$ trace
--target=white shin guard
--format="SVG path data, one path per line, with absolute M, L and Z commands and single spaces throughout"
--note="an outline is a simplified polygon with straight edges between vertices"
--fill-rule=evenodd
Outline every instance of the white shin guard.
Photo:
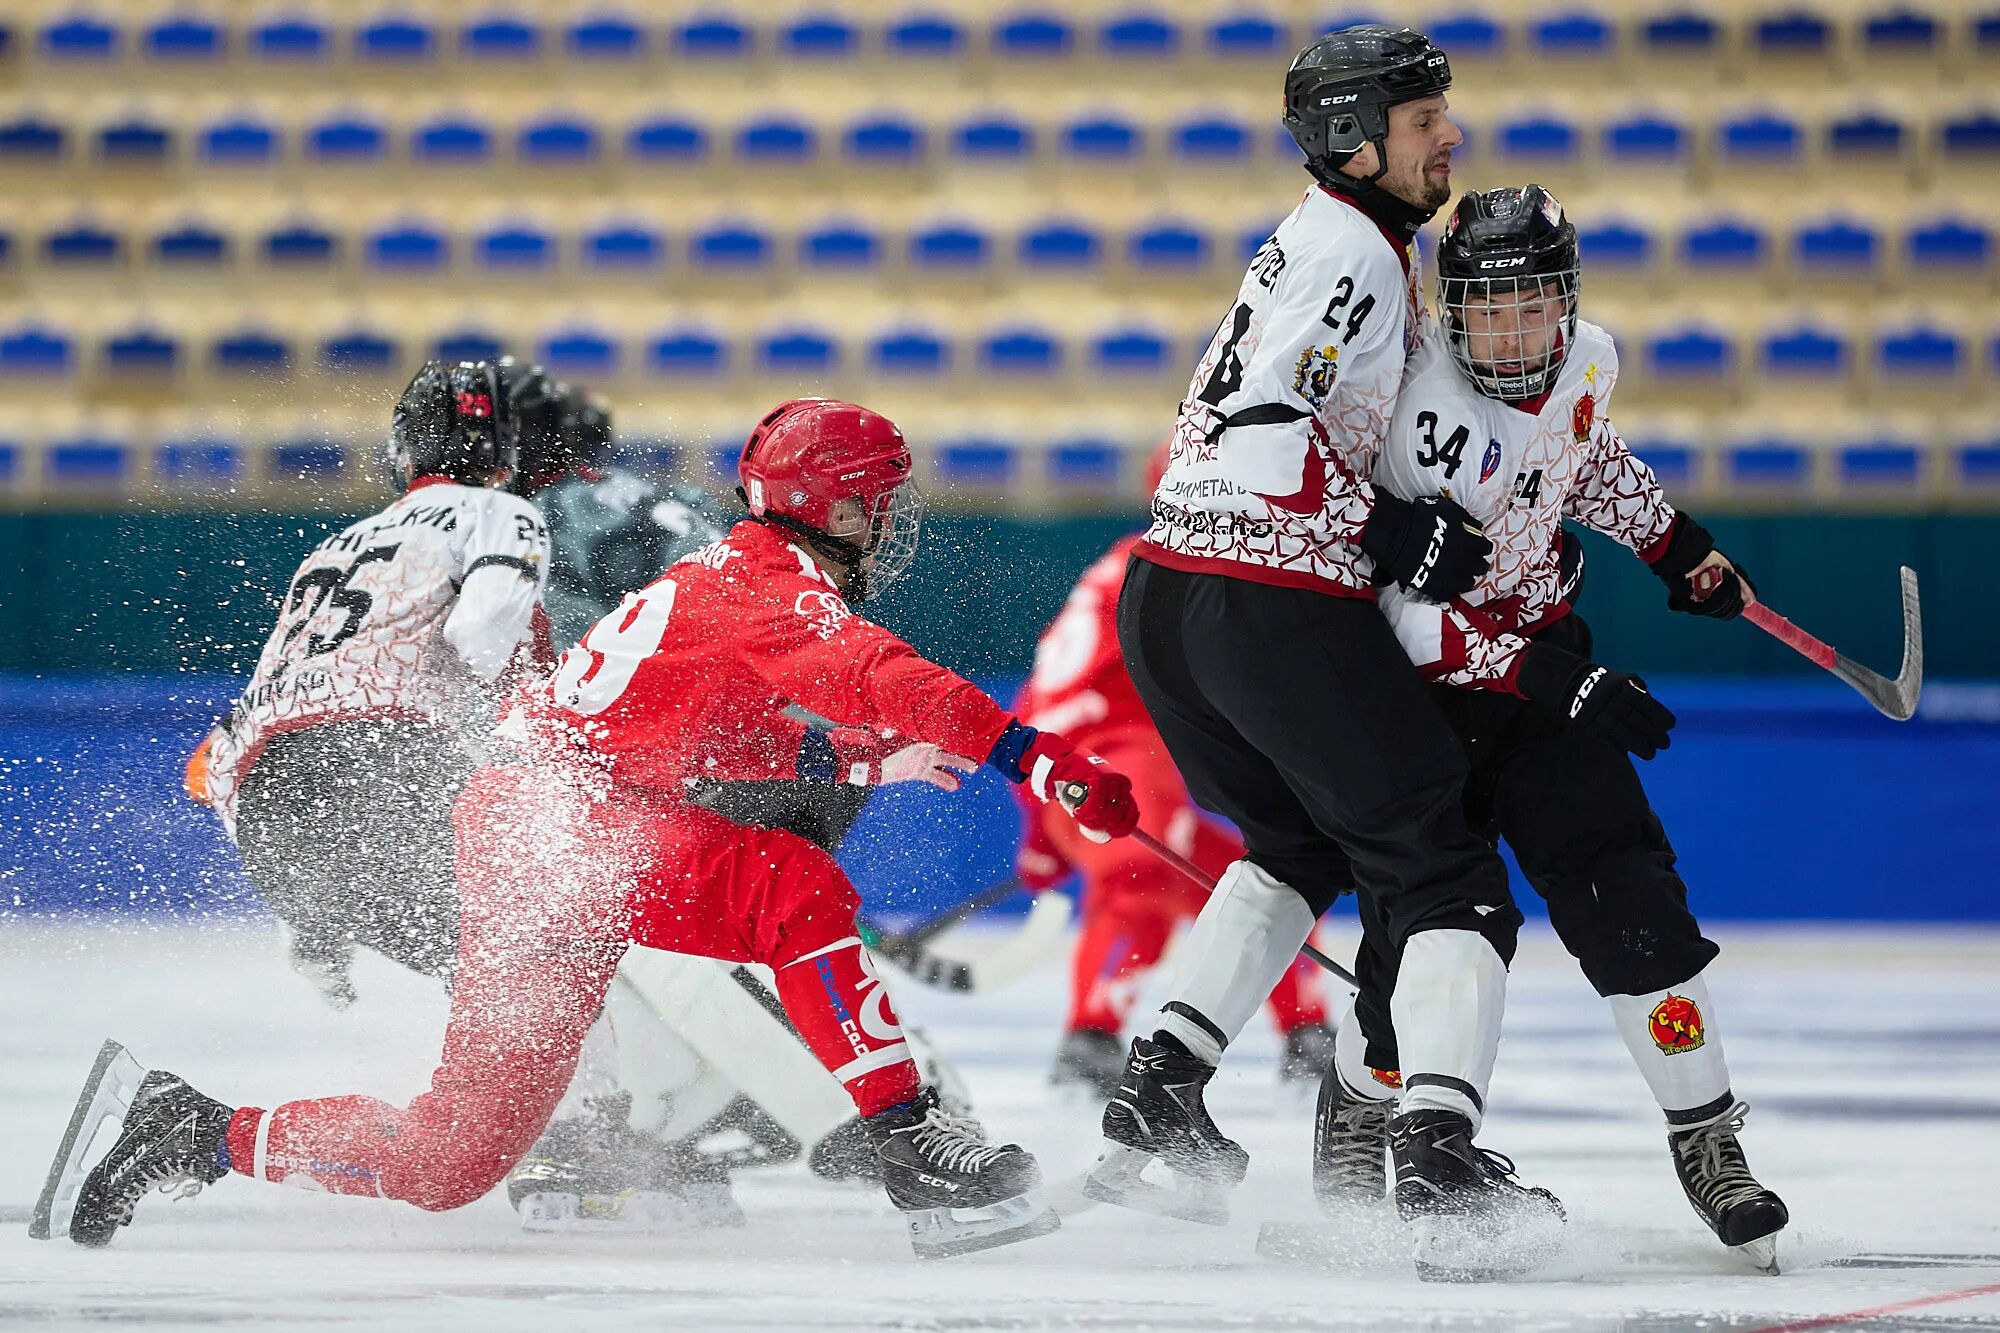
M 1177 951 L 1168 1007 L 1160 1016 L 1158 1027 L 1179 1039 L 1191 1053 L 1211 1064 L 1219 1064 L 1224 1046 L 1234 1040 L 1289 967 L 1310 934 L 1316 918 L 1300 894 L 1247 860 L 1236 861 L 1228 867 Z M 1213 1029 L 1177 1011 L 1182 1007 L 1196 1011 Z
M 1443 929 L 1419 932 L 1406 941 L 1391 1007 L 1403 1075 L 1402 1112 L 1431 1107 L 1469 1115 L 1476 1133 L 1482 1120 L 1484 1101 L 1497 1050 L 1505 999 L 1506 967 L 1491 944 L 1477 931 Z
M 1383 1101 L 1395 1099 L 1400 1081 L 1395 1071 L 1376 1071 L 1366 1063 L 1366 1041 L 1361 1028 L 1357 1007 L 1351 1004 L 1336 1033 L 1333 1062 L 1342 1083 L 1351 1095 L 1370 1101 Z
M 1608 997 L 1619 1033 L 1662 1110 L 1671 1113 L 1707 1106 L 1730 1090 L 1730 1081 L 1720 1038 L 1711 1025 L 1714 1010 L 1702 972 L 1683 983 L 1644 995 L 1620 995 Z

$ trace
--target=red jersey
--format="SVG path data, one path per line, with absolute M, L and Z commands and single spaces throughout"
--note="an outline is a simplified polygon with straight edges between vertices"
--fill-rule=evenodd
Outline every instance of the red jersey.
M 1124 665 L 1116 632 L 1117 602 L 1128 559 L 1142 536 L 1135 534 L 1118 542 L 1083 574 L 1062 609 L 1038 641 L 1032 672 L 1015 704 L 1026 725 L 1061 733 L 1083 748 L 1094 748 L 1093 737 L 1107 731 L 1152 726 Z
M 809 728 L 782 712 L 792 703 L 837 723 L 891 732 L 983 762 L 1013 717 L 970 682 L 927 660 L 893 633 L 854 614 L 836 586 L 811 558 L 765 522 L 743 521 L 723 539 L 688 554 L 594 625 L 502 730 L 517 742 L 532 736 L 555 754 L 580 751 L 602 763 L 617 782 L 675 792 L 690 778 L 747 780 L 797 778 L 800 749 Z

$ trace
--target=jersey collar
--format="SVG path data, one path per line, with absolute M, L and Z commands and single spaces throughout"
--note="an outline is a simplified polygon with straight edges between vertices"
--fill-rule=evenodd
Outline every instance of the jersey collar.
M 1314 187 L 1333 200 L 1357 212 L 1367 219 L 1389 243 L 1398 256 L 1406 276 L 1410 272 L 1412 240 L 1399 236 L 1396 231 L 1377 217 L 1353 197 L 1320 183 Z
M 414 492 L 425 487 L 440 484 L 459 484 L 456 479 L 441 475 L 430 474 L 417 477 L 412 479 L 405 489 L 406 494 Z

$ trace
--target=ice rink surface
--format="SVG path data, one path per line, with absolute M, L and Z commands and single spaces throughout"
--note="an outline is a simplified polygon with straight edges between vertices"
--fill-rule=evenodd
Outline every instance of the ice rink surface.
M 31 925 L 0 929 L 0 1138 L 0 1328 L 395 1328 L 477 1333 L 618 1328 L 988 1330 L 1531 1330 L 2000 1329 L 2000 934 L 1970 930 L 1725 930 L 1712 986 L 1739 1093 L 1753 1108 L 1744 1142 L 1754 1168 L 1792 1207 L 1781 1278 L 1739 1270 L 1690 1212 L 1674 1180 L 1657 1115 L 1598 1001 L 1546 936 L 1531 937 L 1518 961 L 1484 1143 L 1514 1155 L 1526 1180 L 1556 1189 L 1572 1216 L 1570 1251 L 1534 1280 L 1472 1287 L 1422 1285 L 1406 1267 L 1393 1226 L 1338 1237 L 1325 1267 L 1279 1265 L 1255 1253 L 1260 1222 L 1309 1219 L 1310 1100 L 1275 1087 L 1275 1040 L 1261 1018 L 1243 1038 L 1210 1096 L 1215 1116 L 1254 1156 L 1230 1226 L 1216 1230 L 1102 1207 L 1076 1216 L 1051 1237 L 959 1260 L 918 1265 L 880 1193 L 819 1183 L 799 1165 L 737 1177 L 747 1229 L 642 1239 L 523 1235 L 501 1193 L 450 1215 L 226 1179 L 189 1202 L 152 1196 L 110 1249 L 29 1240 L 26 1218 L 81 1080 L 106 1035 L 225 1101 L 266 1105 L 294 1096 L 361 1091 L 404 1101 L 426 1083 L 445 1008 L 436 988 L 372 958 L 357 968 L 360 1004 L 336 1015 L 282 965 L 275 929 L 259 925 Z M 1037 1151 L 1052 1180 L 1074 1176 L 1095 1153 L 1097 1106 L 1058 1099 L 1044 1084 L 1064 983 L 1055 965 L 1001 992 L 978 1000 L 899 987 L 903 1012 L 938 1038 L 966 1074 L 988 1127 Z

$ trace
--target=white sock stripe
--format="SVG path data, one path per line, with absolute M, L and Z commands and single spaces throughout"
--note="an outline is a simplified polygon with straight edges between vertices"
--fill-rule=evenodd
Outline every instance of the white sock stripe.
M 274 1110 L 265 1110 L 259 1117 L 254 1142 L 252 1169 L 253 1177 L 260 1180 L 267 1179 L 266 1173 L 268 1162 L 268 1143 L 271 1123 Z
M 911 1060 L 910 1049 L 906 1042 L 899 1041 L 893 1044 L 862 1055 L 833 1071 L 835 1079 L 844 1084 L 873 1071 Z
M 1050 774 L 1054 766 L 1053 760 L 1045 756 L 1039 756 L 1035 761 L 1029 775 L 1031 789 L 1038 798 L 1046 802 L 1052 799 L 1047 783 Z
M 786 968 L 805 962 L 850 946 L 859 947 L 862 942 L 858 936 L 849 936 L 793 960 L 782 966 Z

